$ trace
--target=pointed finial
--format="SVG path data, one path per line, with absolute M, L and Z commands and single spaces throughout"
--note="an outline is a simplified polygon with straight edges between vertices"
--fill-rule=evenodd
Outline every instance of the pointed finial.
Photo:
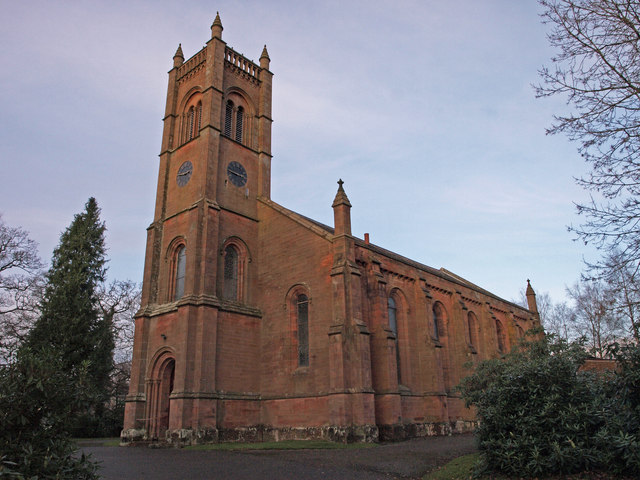
M 263 70 L 264 69 L 268 70 L 270 62 L 270 59 L 268 53 L 266 44 L 265 44 L 261 55 L 259 61 L 260 59 L 260 66 Z
M 223 27 L 220 19 L 219 12 L 216 12 L 216 16 L 214 21 L 211 27 L 212 34 L 212 38 L 217 38 L 222 39 L 222 35 Z
M 184 63 L 184 56 L 181 47 L 181 43 L 180 43 L 173 58 L 174 62 L 174 67 L 178 67 Z
M 339 186 L 336 196 L 332 205 L 334 207 L 341 205 L 345 205 L 349 207 L 352 206 L 349 200 L 343 187 L 344 182 L 341 178 L 337 182 Z
M 527 294 L 534 293 L 533 289 L 530 283 L 530 281 L 531 280 L 527 279 Z

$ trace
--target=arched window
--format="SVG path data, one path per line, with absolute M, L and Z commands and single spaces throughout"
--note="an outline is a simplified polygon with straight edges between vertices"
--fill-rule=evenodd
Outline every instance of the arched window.
M 401 369 L 400 352 L 399 340 L 398 323 L 398 307 L 396 301 L 392 296 L 388 296 L 388 310 L 389 328 L 393 333 L 395 337 L 395 346 L 396 358 L 397 376 L 398 384 L 402 383 Z
M 225 115 L 224 130 L 223 132 L 224 136 L 231 137 L 232 128 L 233 108 L 234 107 L 233 103 L 230 99 L 226 104 L 225 111 Z
M 525 333 L 523 329 L 520 325 L 516 325 L 516 330 L 518 338 L 523 338 L 525 337 Z
M 238 270 L 239 258 L 238 251 L 234 245 L 228 245 L 224 251 L 224 274 L 223 297 L 228 300 L 238 300 Z
M 180 132 L 180 143 L 186 143 L 198 136 L 202 123 L 202 95 L 198 92 L 194 92 L 187 100 L 183 107 L 182 114 L 182 123 Z
M 478 329 L 477 331 L 478 325 L 477 318 L 473 312 L 469 312 L 467 316 L 467 325 L 469 345 L 472 347 L 477 348 L 478 346 Z
M 298 366 L 309 366 L 309 332 L 308 319 L 309 308 L 308 310 L 309 301 L 307 295 L 303 294 L 298 294 L 295 298 L 296 319 L 297 327 L 298 353 Z
M 444 306 L 441 302 L 435 302 L 432 308 L 433 318 L 433 333 L 435 342 L 437 363 L 442 375 L 442 386 L 446 392 L 450 392 L 452 387 L 452 374 L 450 356 L 448 341 L 448 320 L 447 313 Z
M 505 352 L 506 350 L 506 344 L 505 333 L 502 324 L 499 320 L 496 320 L 496 329 L 498 346 L 498 350 L 501 352 Z
M 442 305 L 438 302 L 434 304 L 432 311 L 433 315 L 433 329 L 432 333 L 434 339 L 439 341 L 442 337 L 444 326 L 444 309 Z
M 389 326 L 391 330 L 394 334 L 397 340 L 398 333 L 397 326 L 397 315 L 396 317 L 397 310 L 395 301 L 392 297 L 388 297 L 388 308 Z
M 184 245 L 182 245 L 176 250 L 174 263 L 175 263 L 174 297 L 174 301 L 178 300 L 183 297 L 184 293 L 185 282 L 186 262 L 186 249 Z
M 242 106 L 239 106 L 236 113 L 235 137 L 235 141 L 242 142 L 243 126 L 243 122 L 244 110 Z

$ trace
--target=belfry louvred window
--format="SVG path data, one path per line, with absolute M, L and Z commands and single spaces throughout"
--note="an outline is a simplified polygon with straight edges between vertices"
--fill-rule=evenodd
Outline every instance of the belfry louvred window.
M 186 139 L 187 141 L 192 139 L 194 135 L 193 133 L 194 127 L 195 114 L 195 110 L 193 106 L 191 106 L 188 111 L 187 115 L 186 124 Z
M 196 107 L 195 117 L 196 117 L 195 121 L 194 136 L 195 136 L 199 135 L 200 127 L 201 129 L 202 117 L 202 102 L 198 102 L 197 106 Z
M 225 117 L 224 130 L 223 132 L 224 136 L 231 137 L 232 128 L 233 110 L 233 104 L 230 100 L 226 102 L 225 113 Z
M 244 111 L 243 107 L 239 106 L 237 110 L 236 115 L 235 136 L 235 140 L 239 142 L 242 142 L 243 130 L 243 125 Z

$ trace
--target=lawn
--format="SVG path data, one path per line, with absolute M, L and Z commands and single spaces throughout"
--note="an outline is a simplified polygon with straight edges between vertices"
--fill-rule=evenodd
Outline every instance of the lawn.
M 473 467 L 480 454 L 476 453 L 460 457 L 453 460 L 441 468 L 424 476 L 422 480 L 468 480 L 473 478 Z M 539 480 L 632 480 L 631 477 L 624 477 L 598 472 L 585 472 L 580 474 L 570 475 L 560 475 L 536 479 Z M 509 480 L 510 477 L 491 475 L 493 476 L 484 476 L 474 480 Z

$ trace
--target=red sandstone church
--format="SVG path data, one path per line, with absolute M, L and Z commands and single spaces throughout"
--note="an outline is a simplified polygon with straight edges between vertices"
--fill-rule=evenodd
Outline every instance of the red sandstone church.
M 350 203 L 341 180 L 333 204 L 334 226 L 323 225 L 270 200 L 272 74 L 266 46 L 257 65 L 224 44 L 220 16 L 216 16 L 207 45 L 185 62 L 179 46 L 169 78 L 154 219 L 148 230 L 141 310 L 137 313 L 130 391 L 127 397 L 122 442 L 153 440 L 181 443 L 276 440 L 313 437 L 342 441 L 371 441 L 466 431 L 475 420 L 454 389 L 471 364 L 507 351 L 525 331 L 539 324 L 534 292 L 527 286 L 528 310 L 496 296 L 446 270 L 428 267 L 351 235 Z

